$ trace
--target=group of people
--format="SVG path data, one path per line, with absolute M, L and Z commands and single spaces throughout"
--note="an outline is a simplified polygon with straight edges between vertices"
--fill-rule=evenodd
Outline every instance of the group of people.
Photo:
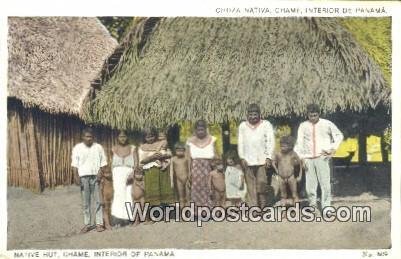
M 275 136 L 272 124 L 268 121 L 261 118 L 261 112 L 258 104 L 250 104 L 247 110 L 247 119 L 238 126 L 238 151 L 231 150 L 221 157 L 216 153 L 216 138 L 208 133 L 207 121 L 199 120 L 195 123 L 193 135 L 184 143 L 176 143 L 172 152 L 169 148 L 165 134 L 152 128 L 144 130 L 143 142 L 139 146 L 130 145 L 125 131 L 119 131 L 116 145 L 112 149 L 110 166 L 102 146 L 94 142 L 94 135 L 92 129 L 88 128 L 83 131 L 82 142 L 75 146 L 72 153 L 72 166 L 76 180 L 80 184 L 83 204 L 84 226 L 81 232 L 85 233 L 92 229 L 90 207 L 91 197 L 94 196 L 95 204 L 95 229 L 102 232 L 104 228 L 100 183 L 104 172 L 111 171 L 112 177 L 113 196 L 111 206 L 111 213 L 116 220 L 127 221 L 128 216 L 126 202 L 148 203 L 155 206 L 173 204 L 177 199 L 181 207 L 193 201 L 196 206 L 225 206 L 229 203 L 237 207 L 242 201 L 251 206 L 267 207 L 267 192 L 268 184 L 267 169 L 271 168 L 275 173 L 274 177 L 277 181 L 276 195 L 279 191 L 282 205 L 289 205 L 299 201 L 297 185 L 305 171 L 307 197 L 310 205 L 317 208 L 317 188 L 319 184 L 322 196 L 320 200 L 322 208 L 331 205 L 331 194 L 329 158 L 333 155 L 343 139 L 343 135 L 335 125 L 328 120 L 320 118 L 320 108 L 315 104 L 308 105 L 307 110 L 308 120 L 300 124 L 296 140 L 290 136 L 285 136 L 280 139 L 280 148 L 275 152 Z M 291 194 L 291 199 L 287 198 L 289 189 Z M 112 227 L 106 223 L 106 228 Z M 135 225 L 140 223 L 136 220 Z

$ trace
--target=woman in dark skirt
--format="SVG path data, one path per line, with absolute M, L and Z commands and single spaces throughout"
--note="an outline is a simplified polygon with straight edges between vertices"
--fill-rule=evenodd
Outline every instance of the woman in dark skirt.
M 146 129 L 144 133 L 145 136 L 144 143 L 139 146 L 138 151 L 140 166 L 143 170 L 144 174 L 145 190 L 145 202 L 147 202 L 151 205 L 163 205 L 174 203 L 175 199 L 173 189 L 171 188 L 170 177 L 168 170 L 161 170 L 162 165 L 167 162 L 171 155 L 165 144 L 165 140 L 158 140 L 158 135 L 156 129 Z
M 195 125 L 194 135 L 187 140 L 188 152 L 188 156 L 191 160 L 191 170 L 190 174 L 191 188 L 191 201 L 195 203 L 195 206 L 205 206 L 212 207 L 212 202 L 210 198 L 210 191 L 208 185 L 208 181 L 209 175 L 212 170 L 211 165 L 212 160 L 216 158 L 216 151 L 215 144 L 216 138 L 208 133 L 207 123 L 203 120 L 198 120 Z

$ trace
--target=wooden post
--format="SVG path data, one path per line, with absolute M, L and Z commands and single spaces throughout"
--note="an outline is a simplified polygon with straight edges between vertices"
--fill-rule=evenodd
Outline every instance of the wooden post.
M 381 150 L 382 158 L 382 162 L 386 163 L 386 162 L 390 161 L 388 159 L 388 153 L 386 149 L 385 148 L 386 144 L 384 140 L 384 133 L 382 133 L 380 137 Z
M 330 176 L 331 193 L 334 196 L 336 193 L 336 180 L 337 182 L 336 178 L 334 165 L 333 160 L 331 157 L 329 160 Z
M 180 138 L 180 128 L 178 124 L 176 123 L 174 124 L 168 128 L 167 133 L 167 139 L 171 150 L 173 151 L 174 149 L 174 144 L 178 142 L 179 142 Z
M 228 119 L 225 119 L 221 126 L 222 130 L 222 136 L 223 150 L 223 154 L 225 154 L 230 148 L 230 127 Z
M 290 128 L 291 133 L 289 134 L 295 138 L 297 137 L 297 133 L 301 120 L 298 118 L 291 118 L 288 122 L 288 124 Z
M 358 162 L 363 165 L 367 163 L 367 141 L 366 124 L 366 120 L 365 118 L 361 118 L 359 121 L 359 125 L 358 142 L 359 153 L 358 156 Z
M 366 133 L 361 130 L 358 135 L 358 143 L 359 149 L 358 160 L 360 164 L 366 164 L 367 162 L 367 139 L 366 141 L 367 136 Z

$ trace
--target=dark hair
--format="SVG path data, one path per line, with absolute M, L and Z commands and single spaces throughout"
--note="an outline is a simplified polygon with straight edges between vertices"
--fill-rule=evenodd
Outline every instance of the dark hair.
M 215 159 L 213 160 L 216 165 L 223 164 L 223 160 L 221 159 Z
M 318 104 L 311 104 L 307 105 L 307 113 L 320 113 L 320 108 Z
M 162 133 L 163 133 L 167 135 L 169 128 L 158 128 L 156 129 L 159 134 Z
M 150 128 L 145 128 L 143 131 L 143 135 L 144 139 L 148 134 L 151 134 L 156 137 L 157 140 L 158 137 L 158 133 L 157 129 L 153 127 L 148 127 Z
M 216 169 L 216 166 L 219 165 L 224 165 L 224 161 L 221 159 L 213 159 L 211 163 L 211 165 L 212 169 Z
M 225 155 L 225 161 L 227 161 L 229 159 L 235 160 L 234 161 L 236 164 L 239 163 L 239 157 L 237 151 L 233 149 L 230 149 L 230 151 L 229 149 Z
M 180 150 L 184 149 L 185 150 L 186 149 L 186 145 L 185 144 L 181 142 L 177 142 L 174 146 L 175 150 L 180 149 Z
M 125 130 L 119 130 L 117 134 L 117 136 L 118 136 L 123 133 L 123 134 L 127 135 L 127 131 Z
M 195 123 L 194 128 L 196 129 L 200 127 L 207 128 L 208 125 L 207 124 L 205 120 L 201 119 L 199 121 L 198 119 Z
M 86 135 L 84 134 L 88 133 L 92 135 L 94 135 L 94 132 L 93 128 L 89 127 L 85 127 L 82 131 L 82 135 Z
M 291 147 L 294 147 L 295 143 L 295 139 L 292 136 L 289 135 L 281 137 L 280 142 L 280 144 L 286 144 Z
M 261 111 L 259 105 L 255 103 L 253 103 L 249 105 L 247 109 L 248 114 L 249 113 L 252 112 L 256 112 L 260 113 Z

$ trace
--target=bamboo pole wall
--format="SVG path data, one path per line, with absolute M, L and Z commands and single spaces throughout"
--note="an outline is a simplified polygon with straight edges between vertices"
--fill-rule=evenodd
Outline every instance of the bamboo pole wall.
M 40 180 L 40 174 L 38 166 L 38 153 L 35 139 L 34 124 L 32 116 L 27 112 L 19 107 L 15 106 L 13 108 L 8 110 L 8 180 L 10 185 L 24 187 L 36 192 L 40 192 L 42 190 Z
M 54 115 L 35 109 L 24 109 L 20 103 L 9 101 L 8 110 L 8 185 L 27 188 L 35 192 L 39 192 L 46 188 L 53 188 L 60 185 L 68 185 L 73 184 L 73 178 L 71 164 L 71 153 L 74 145 L 80 142 L 81 131 L 85 126 L 81 120 L 67 115 Z M 95 129 L 96 133 L 96 142 L 100 143 L 104 148 L 107 155 L 109 156 L 111 151 L 111 147 L 115 140 L 115 133 L 109 128 L 99 127 Z

